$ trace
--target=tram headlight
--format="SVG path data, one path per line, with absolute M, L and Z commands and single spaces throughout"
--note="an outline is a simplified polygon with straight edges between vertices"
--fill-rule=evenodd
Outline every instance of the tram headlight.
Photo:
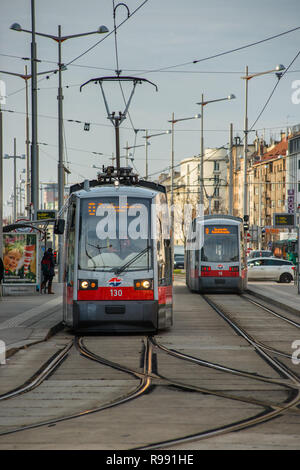
M 134 286 L 136 290 L 149 290 L 153 289 L 153 279 L 143 279 L 139 280 L 135 280 L 134 282 Z
M 79 280 L 79 289 L 82 290 L 94 290 L 98 289 L 98 281 L 96 280 Z

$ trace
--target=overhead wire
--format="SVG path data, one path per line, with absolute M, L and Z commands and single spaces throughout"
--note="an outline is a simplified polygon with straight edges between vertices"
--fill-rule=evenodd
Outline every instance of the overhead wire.
M 299 50 L 288 66 L 282 73 L 280 79 L 278 76 L 278 80 L 272 90 L 262 109 L 256 119 L 253 123 L 249 130 L 250 131 L 251 131 L 260 118 L 263 113 L 268 105 L 271 99 L 275 92 L 275 91 L 283 77 L 288 71 L 293 64 L 299 56 L 300 54 L 300 50 Z
M 277 38 L 293 32 L 299 30 L 300 26 L 299 26 L 275 35 L 265 38 L 261 40 L 257 41 L 235 48 L 203 58 L 178 64 L 151 70 L 149 71 L 145 71 L 145 73 L 165 71 L 170 69 L 188 65 L 194 64 L 213 59 L 242 50 L 247 48 L 252 47 Z

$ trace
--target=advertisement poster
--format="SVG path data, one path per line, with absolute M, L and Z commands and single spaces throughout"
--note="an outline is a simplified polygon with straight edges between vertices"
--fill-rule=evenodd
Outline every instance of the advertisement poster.
M 3 284 L 37 284 L 38 281 L 37 276 L 37 235 L 30 233 L 12 233 L 3 235 L 3 253 L 4 275 Z

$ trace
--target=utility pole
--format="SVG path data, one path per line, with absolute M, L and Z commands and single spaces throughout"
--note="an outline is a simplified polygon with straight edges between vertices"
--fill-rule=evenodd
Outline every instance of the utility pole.
M 30 213 L 30 205 L 31 199 L 30 195 L 31 193 L 30 186 L 31 188 L 30 173 L 30 165 L 29 142 L 29 123 L 28 90 L 28 81 L 29 80 L 25 79 L 25 90 L 26 96 L 25 94 L 26 100 L 25 98 L 26 114 L 26 122 L 25 126 L 26 132 L 26 170 L 25 203 L 25 208 L 27 208 L 27 212 L 29 220 L 31 218 Z M 25 75 L 27 78 L 27 66 L 25 66 Z
M 171 229 L 171 254 L 172 252 L 171 259 L 172 265 L 173 267 L 174 251 L 174 198 L 174 125 L 176 121 L 175 122 L 174 111 L 172 114 L 172 118 L 171 125 L 172 123 L 171 140 L 171 170 L 170 174 L 171 178 L 170 184 L 171 182 L 171 196 L 170 203 Z
M 233 154 L 232 150 L 233 146 L 233 125 L 234 124 L 230 123 L 229 142 L 229 215 L 233 215 Z
M 32 87 L 32 130 L 31 153 L 31 201 L 33 205 L 33 218 L 35 218 L 37 211 L 39 207 L 39 167 L 38 156 L 37 133 L 37 60 L 36 53 L 35 30 L 35 0 L 31 0 L 32 33 L 31 54 L 31 65 Z
M 148 180 L 148 130 L 146 130 L 145 140 L 146 138 L 145 145 L 145 152 L 146 160 L 145 165 L 146 163 L 145 172 L 145 179 Z
M 58 210 L 61 210 L 64 204 L 64 173 L 63 150 L 63 102 L 62 77 L 62 71 L 63 63 L 62 65 L 61 44 L 61 24 L 58 27 L 58 71 L 59 76 L 58 97 L 57 95 L 58 103 L 58 151 L 59 155 L 58 164 Z
M 2 119 L 1 100 L 1 95 L 0 97 L 0 257 L 2 260 L 3 256 L 3 123 Z
M 14 178 L 13 176 L 14 184 L 14 195 L 13 200 L 14 198 L 13 207 L 13 222 L 15 222 L 17 218 L 17 194 L 16 175 L 16 161 L 19 157 L 19 159 L 24 159 L 26 158 L 25 155 L 17 155 L 16 148 L 16 138 L 14 138 L 14 154 L 12 155 L 5 154 L 3 158 L 6 159 L 11 159 L 11 157 L 14 161 Z
M 244 130 L 244 193 L 243 208 L 244 216 L 247 215 L 248 211 L 247 203 L 248 199 L 248 193 L 247 172 L 248 160 L 247 156 L 248 152 L 248 79 L 248 66 L 246 66 L 245 75 L 245 107 Z
M 204 212 L 204 133 L 203 129 L 204 115 L 204 95 L 202 92 L 201 99 L 201 143 L 200 154 L 201 152 L 200 159 L 200 176 L 199 187 L 200 189 L 199 202 L 203 207 L 203 214 Z

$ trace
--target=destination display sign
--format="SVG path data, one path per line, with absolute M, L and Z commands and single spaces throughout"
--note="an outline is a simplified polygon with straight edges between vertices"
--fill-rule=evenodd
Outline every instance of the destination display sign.
M 56 218 L 56 211 L 54 210 L 38 210 L 37 213 L 37 220 L 54 219 Z
M 231 231 L 233 227 L 225 226 L 227 227 L 221 226 L 211 226 L 209 227 L 205 227 L 205 234 L 210 235 L 208 234 L 213 234 L 213 235 L 217 234 L 218 235 L 230 234 L 233 232 Z
M 291 213 L 275 213 L 273 216 L 273 226 L 276 228 L 291 228 L 295 226 L 295 215 Z

